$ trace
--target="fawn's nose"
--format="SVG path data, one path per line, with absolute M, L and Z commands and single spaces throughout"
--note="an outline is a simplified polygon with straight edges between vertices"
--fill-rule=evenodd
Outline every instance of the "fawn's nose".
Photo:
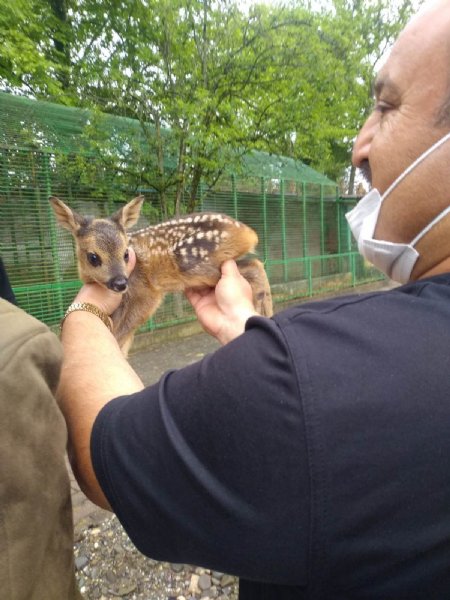
M 126 290 L 128 285 L 128 279 L 124 276 L 121 275 L 119 276 L 114 277 L 108 281 L 107 286 L 110 289 L 116 292 L 122 292 Z

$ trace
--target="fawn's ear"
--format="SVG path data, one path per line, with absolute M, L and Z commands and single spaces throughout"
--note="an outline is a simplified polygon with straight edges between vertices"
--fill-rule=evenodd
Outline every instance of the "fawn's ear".
M 145 197 L 141 195 L 135 198 L 128 203 L 118 211 L 111 216 L 111 218 L 122 226 L 126 230 L 133 226 L 138 220 L 143 202 Z
M 74 235 L 75 235 L 85 220 L 82 216 L 75 212 L 70 209 L 66 204 L 56 197 L 52 196 L 49 200 L 51 204 L 57 220 L 60 225 L 70 231 Z

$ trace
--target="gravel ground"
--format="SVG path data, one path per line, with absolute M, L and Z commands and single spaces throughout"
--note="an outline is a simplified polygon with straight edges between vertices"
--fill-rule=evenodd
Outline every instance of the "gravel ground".
M 237 579 L 229 575 L 192 566 L 165 563 L 148 559 L 137 551 L 114 515 L 104 520 L 96 526 L 76 532 L 75 555 L 76 572 L 79 589 L 87 600 L 113 600 L 119 598 L 134 600 L 198 600 L 237 600 Z

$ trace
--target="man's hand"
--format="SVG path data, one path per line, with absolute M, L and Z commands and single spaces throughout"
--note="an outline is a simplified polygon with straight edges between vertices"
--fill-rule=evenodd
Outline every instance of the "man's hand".
M 90 439 L 93 424 L 99 412 L 111 399 L 136 392 L 143 389 L 143 383 L 125 359 L 113 335 L 101 320 L 90 312 L 82 311 L 73 311 L 64 321 L 61 338 L 64 349 L 64 358 L 57 395 L 60 407 L 66 419 L 69 437 L 69 454 L 73 469 L 81 488 L 92 501 L 106 509 L 109 505 L 94 474 L 90 453 Z M 98 284 L 84 284 L 74 301 L 91 303 L 109 315 L 115 311 L 122 299 L 122 295 L 111 291 Z M 129 255 L 128 274 L 133 270 L 136 260 L 135 253 L 130 249 Z
M 89 283 L 82 286 L 74 300 L 74 302 L 85 302 L 93 304 L 103 311 L 103 312 L 110 316 L 119 306 L 122 300 L 122 294 L 110 290 L 96 283 Z M 129 253 L 129 261 L 127 265 L 127 275 L 128 277 L 136 265 L 136 256 L 134 251 L 131 247 L 128 249 Z
M 186 295 L 195 310 L 197 317 L 205 331 L 217 339 L 224 345 L 244 332 L 246 322 L 250 317 L 258 314 L 254 307 L 251 287 L 247 280 L 241 275 L 234 260 L 227 260 L 222 265 L 222 276 L 215 288 L 207 288 L 203 290 L 186 289 Z

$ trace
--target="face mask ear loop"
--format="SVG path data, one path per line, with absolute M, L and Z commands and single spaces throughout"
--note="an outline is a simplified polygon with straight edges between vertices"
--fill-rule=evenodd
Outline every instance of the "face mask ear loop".
M 417 243 L 423 237 L 441 220 L 448 214 L 450 213 L 450 206 L 449 206 L 436 216 L 411 242 L 410 245 L 414 247 Z
M 449 132 L 429 148 L 412 163 L 389 187 L 385 192 L 381 198 L 381 202 L 389 195 L 406 176 L 433 152 L 450 139 L 450 132 Z

